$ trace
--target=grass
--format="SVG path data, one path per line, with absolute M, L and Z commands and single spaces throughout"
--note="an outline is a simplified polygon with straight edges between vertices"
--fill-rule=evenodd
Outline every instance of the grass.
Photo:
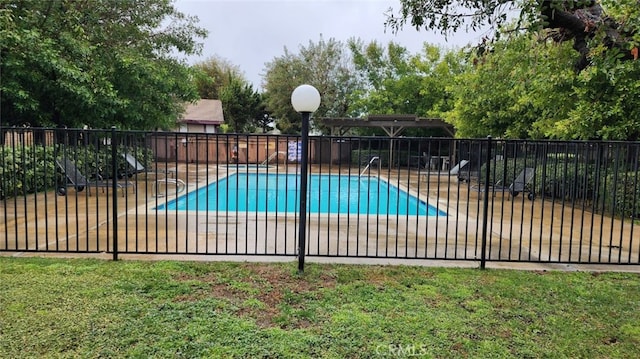
M 296 264 L 104 261 L 77 259 L 12 258 L 0 257 L 0 358 L 38 357 L 187 357 L 373 358 L 378 357 L 583 357 L 640 358 L 640 275 L 628 273 L 547 272 L 409 267 L 308 264 L 304 276 L 296 275 Z

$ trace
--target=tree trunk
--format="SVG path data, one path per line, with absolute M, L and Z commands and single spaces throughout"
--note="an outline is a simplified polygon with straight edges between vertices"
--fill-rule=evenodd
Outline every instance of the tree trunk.
M 616 48 L 620 49 L 624 60 L 630 60 L 634 59 L 633 53 L 626 50 L 624 46 L 628 41 L 632 34 L 626 34 L 619 31 L 619 24 L 604 15 L 602 7 L 594 1 L 585 4 L 581 7 L 562 9 L 552 6 L 552 1 L 543 1 L 541 14 L 546 22 L 545 28 L 550 29 L 556 29 L 557 31 L 553 36 L 554 40 L 559 42 L 573 40 L 573 48 L 580 53 L 580 57 L 575 65 L 577 71 L 581 71 L 589 65 L 588 55 L 590 51 L 588 41 L 601 31 L 604 33 L 604 45 L 610 49 Z

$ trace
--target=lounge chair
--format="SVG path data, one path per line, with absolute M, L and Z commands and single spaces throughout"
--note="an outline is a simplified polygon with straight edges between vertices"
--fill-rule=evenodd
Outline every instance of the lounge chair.
M 168 187 L 172 185 L 175 186 L 175 191 L 172 191 L 172 193 L 178 194 L 185 190 L 186 186 L 185 182 L 175 177 L 175 169 L 148 169 L 141 163 L 130 153 L 121 153 L 133 171 L 128 171 L 125 175 L 129 177 L 134 174 L 144 173 L 157 175 L 160 174 L 164 174 L 164 177 L 157 177 L 153 180 L 152 189 L 153 196 L 158 197 L 164 197 L 169 191 Z M 167 174 L 174 178 L 166 178 Z
M 457 164 L 450 170 L 449 174 L 453 176 L 457 176 L 459 182 L 469 182 L 473 178 L 477 178 L 477 171 L 470 171 L 470 160 L 462 160 Z
M 121 153 L 122 156 L 127 162 L 130 168 L 124 173 L 119 174 L 122 178 L 126 177 L 130 177 L 135 174 L 141 173 L 154 174 L 162 174 L 169 175 L 175 178 L 175 170 L 169 169 L 160 169 L 156 168 L 152 169 L 146 168 L 142 163 L 138 161 L 136 157 L 129 153 Z
M 452 168 L 449 173 L 451 174 L 449 175 L 459 175 L 460 171 L 462 171 L 466 166 L 469 162 L 468 160 L 462 160 Z
M 522 170 L 509 186 L 504 186 L 501 182 L 501 180 L 497 181 L 496 183 L 489 186 L 489 191 L 493 192 L 495 196 L 496 192 L 508 192 L 510 196 L 514 197 L 521 193 L 528 192 L 528 199 L 532 201 L 535 197 L 534 192 L 529 189 L 528 186 L 535 174 L 535 169 L 528 167 Z M 471 186 L 472 189 L 480 192 L 484 192 L 484 187 L 480 185 L 476 186 Z
M 71 160 L 67 159 L 56 160 L 56 163 L 66 178 L 66 183 L 57 189 L 57 193 L 62 196 L 66 195 L 67 189 L 71 187 L 76 189 L 77 192 L 81 192 L 87 187 L 89 195 L 91 195 L 90 188 L 93 187 L 108 188 L 112 188 L 115 183 L 111 180 L 103 180 L 98 174 L 98 179 L 94 180 L 89 180 L 82 174 Z M 129 187 L 133 187 L 135 191 L 135 184 L 127 181 L 128 182 L 116 182 L 115 185 L 118 189 L 125 189 Z

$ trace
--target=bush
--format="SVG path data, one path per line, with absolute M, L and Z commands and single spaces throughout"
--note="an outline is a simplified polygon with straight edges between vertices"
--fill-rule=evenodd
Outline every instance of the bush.
M 492 162 L 490 177 L 490 183 L 499 183 L 508 187 L 526 167 L 535 167 L 535 175 L 525 187 L 538 196 L 543 195 L 550 198 L 568 200 L 589 199 L 593 197 L 594 192 L 595 175 L 594 166 L 582 164 L 576 167 L 575 161 L 544 161 L 532 159 L 517 158 Z M 486 174 L 486 163 L 480 169 L 480 180 L 484 181 Z
M 4 157 L 0 162 L 0 197 L 3 198 L 26 194 L 44 190 L 54 187 L 56 171 L 52 147 L 31 146 L 15 147 L 4 147 L 3 151 Z
M 607 187 L 599 191 L 600 196 L 598 203 L 602 203 L 605 213 L 609 213 L 616 216 L 636 218 L 640 218 L 640 187 L 636 181 L 634 172 L 618 173 L 617 178 L 611 174 L 607 175 L 606 180 Z M 604 187 L 604 180 L 601 186 Z
M 546 162 L 540 160 L 536 162 L 532 159 L 509 159 L 505 161 L 496 161 L 492 163 L 490 175 L 490 183 L 498 183 L 506 186 L 510 185 L 525 167 L 532 167 L 536 165 L 535 177 L 528 183 L 527 188 L 539 197 L 543 195 L 550 199 L 573 201 L 583 200 L 592 201 L 593 208 L 616 216 L 631 217 L 636 218 L 640 217 L 640 187 L 635 181 L 635 172 L 621 172 L 616 175 L 610 171 L 602 168 L 598 171 L 594 164 L 578 163 L 574 160 Z M 486 175 L 486 163 L 480 170 L 480 180 L 483 181 Z
M 535 189 L 536 193 L 543 194 L 548 197 L 567 200 L 567 201 L 590 199 L 593 197 L 595 185 L 595 171 L 593 165 L 585 164 L 580 164 L 576 167 L 575 162 L 567 162 L 548 163 L 543 167 L 537 169 L 536 174 Z
M 110 146 L 102 147 L 97 151 L 93 146 L 81 147 L 68 147 L 61 151 L 53 146 L 33 146 L 11 147 L 6 146 L 2 149 L 4 157 L 0 161 L 0 198 L 20 196 L 52 189 L 58 184 L 66 183 L 66 178 L 59 170 L 55 162 L 56 158 L 67 158 L 73 161 L 78 169 L 82 173 L 90 180 L 112 177 L 111 150 Z M 147 168 L 153 159 L 152 150 L 145 148 L 128 149 L 120 146 L 116 160 L 118 176 L 131 176 L 133 172 L 130 165 L 121 154 L 127 152 L 136 157 Z

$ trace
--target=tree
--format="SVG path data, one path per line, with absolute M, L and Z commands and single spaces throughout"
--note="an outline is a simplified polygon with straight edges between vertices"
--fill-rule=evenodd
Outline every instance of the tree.
M 589 62 L 589 56 L 594 46 L 602 45 L 609 49 L 620 49 L 624 59 L 634 59 L 633 51 L 640 43 L 639 0 L 605 0 L 601 3 L 594 0 L 490 0 L 486 1 L 468 0 L 445 0 L 441 1 L 415 0 L 401 0 L 400 13 L 395 15 L 390 11 L 387 24 L 396 31 L 402 28 L 408 20 L 417 29 L 438 29 L 444 34 L 449 34 L 463 27 L 467 30 L 476 30 L 489 26 L 497 37 L 502 33 L 503 27 L 511 22 L 509 12 L 518 12 L 516 27 L 509 31 L 529 30 L 534 32 L 543 29 L 547 29 L 556 42 L 573 41 L 573 47 L 580 55 L 574 66 L 579 70 L 585 69 Z M 605 12 L 603 6 L 610 8 L 612 17 Z
M 473 60 L 475 64 L 456 80 L 456 87 L 451 87 L 456 99 L 455 108 L 446 115 L 447 120 L 455 125 L 460 136 L 470 136 L 531 137 L 538 138 L 636 140 L 640 137 L 639 88 L 640 64 L 637 60 L 640 41 L 640 0 L 566 1 L 553 0 L 525 1 L 474 1 L 470 0 L 420 1 L 401 0 L 402 6 L 399 16 L 390 15 L 387 25 L 398 31 L 409 19 L 416 28 L 438 29 L 447 34 L 462 28 L 475 29 L 491 26 L 495 37 L 478 45 Z M 515 23 L 506 14 L 511 10 L 519 11 Z M 550 40 L 561 46 L 550 46 Z
M 484 137 L 488 135 L 503 138 L 534 138 L 557 137 L 555 131 L 551 130 L 553 124 L 566 118 L 575 101 L 574 87 L 576 80 L 576 75 L 571 66 L 577 56 L 568 44 L 541 43 L 535 36 L 524 34 L 495 42 L 487 53 L 480 56 L 471 51 L 465 70 L 456 76 L 447 86 L 448 91 L 455 100 L 453 107 L 444 114 L 445 120 L 454 125 L 458 137 Z
M 193 83 L 194 72 L 174 54 L 197 54 L 201 48 L 195 39 L 206 37 L 206 31 L 196 26 L 197 19 L 176 11 L 169 0 L 114 1 L 104 0 L 79 1 L 69 0 L 29 1 L 5 0 L 0 6 L 0 70 L 3 78 L 0 83 L 1 119 L 3 125 L 61 126 L 78 127 L 85 125 L 93 127 L 111 127 L 146 129 L 173 127 L 183 109 L 183 102 L 197 99 L 196 89 Z
M 353 40 L 349 42 L 360 83 L 360 91 L 357 98 L 352 107 L 357 116 L 363 116 L 371 114 L 417 114 L 425 112 L 418 109 L 422 100 L 419 94 L 419 86 L 421 75 L 412 62 L 414 60 L 405 48 L 392 42 L 385 47 L 376 42 L 372 42 L 365 46 L 362 42 Z
M 300 116 L 294 110 L 290 101 L 292 91 L 300 84 L 307 83 L 317 88 L 322 98 L 319 109 L 315 112 L 314 117 L 341 117 L 347 114 L 350 102 L 350 96 L 355 87 L 354 70 L 344 44 L 334 39 L 326 41 L 321 38 L 318 43 L 310 41 L 307 47 L 301 46 L 298 54 L 291 53 L 286 47 L 283 55 L 266 64 L 265 87 L 267 98 L 267 106 L 277 120 L 277 127 L 283 133 L 299 133 L 301 125 Z M 312 124 L 313 128 L 320 129 L 317 124 Z
M 262 130 L 262 133 L 267 133 L 271 129 L 273 125 L 276 121 L 272 116 L 271 112 L 268 110 L 266 105 L 267 101 L 264 94 L 261 94 L 262 100 L 258 111 L 255 118 L 255 122 L 256 126 Z
M 548 132 L 554 137 L 569 139 L 586 139 L 627 140 L 636 141 L 640 140 L 640 80 L 640 61 L 617 61 L 615 56 L 594 57 L 592 64 L 577 75 L 575 90 L 575 101 L 571 110 L 565 119 L 556 122 L 548 128 Z
M 504 138 L 537 138 L 630 140 L 640 139 L 640 117 L 637 109 L 640 104 L 640 87 L 637 80 L 640 76 L 640 61 L 617 61 L 609 57 L 615 50 L 607 50 L 608 56 L 593 56 L 591 65 L 577 74 L 571 67 L 578 55 L 568 43 L 556 44 L 550 41 L 544 42 L 530 34 L 523 34 L 495 42 L 487 53 L 480 56 L 472 52 L 466 71 L 457 76 L 449 86 L 449 91 L 455 100 L 454 108 L 444 114 L 444 118 L 454 125 L 459 137 L 483 137 L 487 135 Z
M 253 132 L 257 124 L 256 119 L 258 115 L 263 109 L 263 102 L 261 94 L 254 90 L 252 85 L 248 83 L 238 66 L 234 65 L 227 60 L 217 56 L 213 56 L 203 62 L 193 65 L 199 74 L 196 83 L 200 98 L 213 99 L 217 99 L 221 100 L 224 114 L 225 122 L 235 133 L 248 132 Z
M 200 76 L 196 79 L 196 83 L 200 97 L 204 99 L 220 99 L 220 95 L 223 88 L 233 81 L 237 80 L 247 83 L 239 67 L 225 59 L 217 56 L 213 56 L 202 62 L 194 64 L 194 68 L 200 71 Z
M 460 52 L 447 52 L 436 46 L 425 44 L 423 52 L 412 56 L 405 48 L 392 42 L 384 47 L 374 41 L 366 45 L 359 41 L 350 41 L 349 45 L 356 68 L 359 82 L 359 90 L 354 93 L 354 100 L 351 107 L 353 115 L 360 117 L 379 114 L 413 114 L 424 117 L 438 117 L 450 108 L 452 103 L 447 86 L 453 79 L 455 74 L 461 71 L 463 60 Z M 410 129 L 405 133 L 411 135 L 434 135 L 432 130 Z M 371 134 L 370 130 L 358 129 L 360 134 Z
M 262 107 L 262 100 L 261 96 L 258 92 L 254 91 L 253 86 L 247 83 L 241 79 L 236 77 L 229 78 L 228 84 L 221 89 L 220 98 L 223 108 L 225 122 L 234 129 L 234 133 L 249 132 L 253 132 L 256 126 L 256 117 L 261 113 Z

